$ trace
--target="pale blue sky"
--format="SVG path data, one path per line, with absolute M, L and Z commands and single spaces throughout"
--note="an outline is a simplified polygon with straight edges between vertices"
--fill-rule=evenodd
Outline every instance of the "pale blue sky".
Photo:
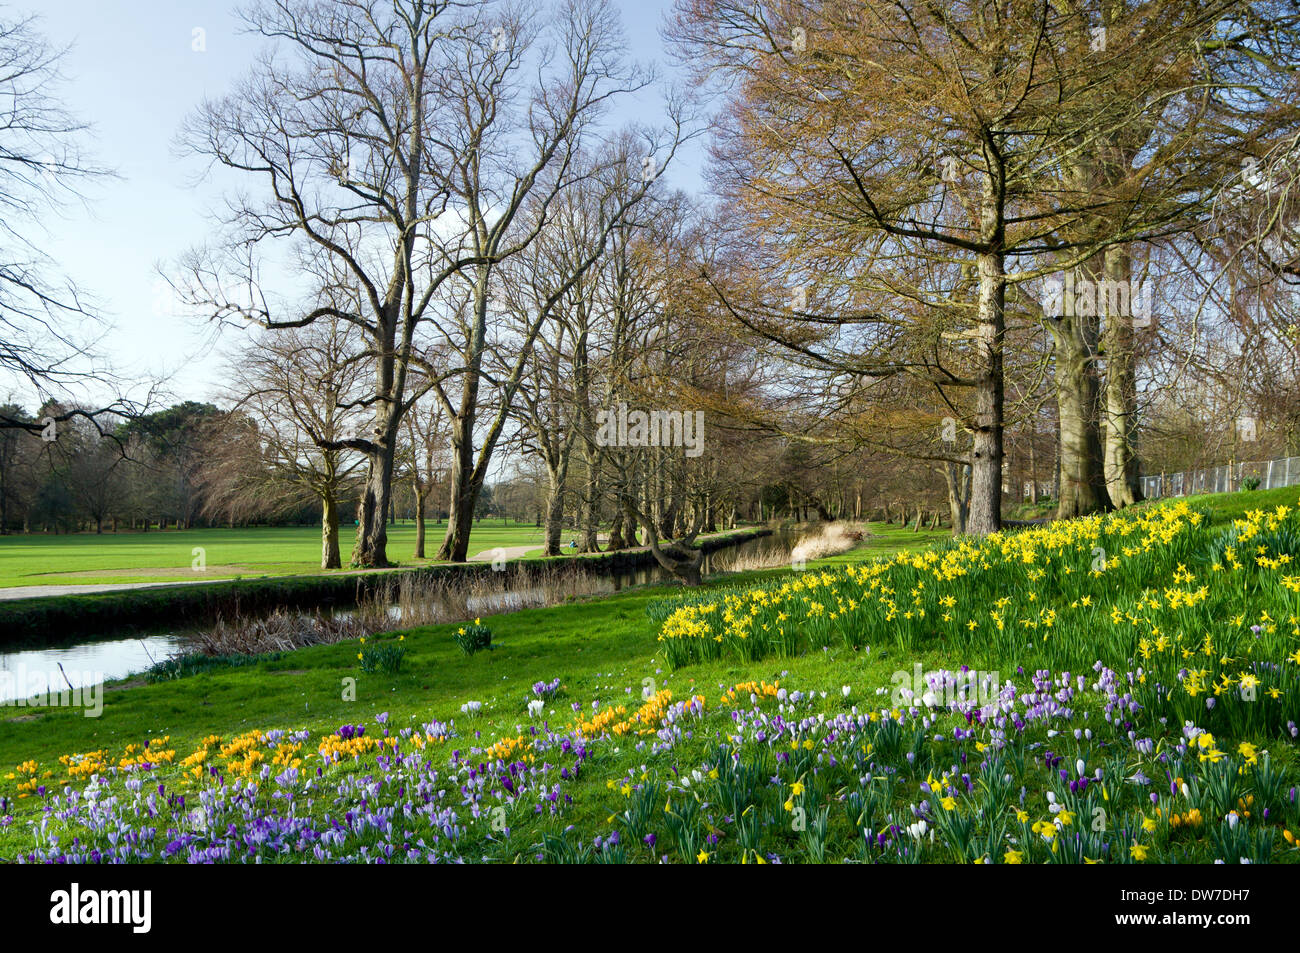
M 83 289 L 95 296 L 115 330 L 101 347 L 120 374 L 170 375 L 170 389 L 181 399 L 207 399 L 219 381 L 220 351 L 229 345 L 230 332 L 212 349 L 212 332 L 194 319 L 169 316 L 165 297 L 160 301 L 156 265 L 171 263 L 180 252 L 204 241 L 212 228 L 207 212 L 216 207 L 231 179 L 195 181 L 204 168 L 197 160 L 176 158 L 173 140 L 182 120 L 205 96 L 220 96 L 244 73 L 265 40 L 238 32 L 233 0 L 9 0 L 8 11 L 39 13 L 42 31 L 55 44 L 72 46 L 62 66 L 67 79 L 60 96 L 71 110 L 95 127 L 90 147 L 96 161 L 115 170 L 122 178 L 90 187 L 88 208 L 71 208 L 49 223 L 41 243 Z M 657 61 L 665 73 L 671 71 L 658 31 L 672 0 L 621 0 L 632 57 Z M 688 160 L 671 177 L 673 184 L 696 189 L 699 149 L 691 149 Z M 203 29 L 205 50 L 195 51 L 195 29 Z

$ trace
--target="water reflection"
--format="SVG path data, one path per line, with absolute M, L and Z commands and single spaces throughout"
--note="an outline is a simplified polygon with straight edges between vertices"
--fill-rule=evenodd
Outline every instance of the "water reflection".
M 70 685 L 78 689 L 110 679 L 124 678 L 148 669 L 152 664 L 184 649 L 189 640 L 182 634 L 168 633 L 137 638 L 89 642 L 70 646 L 0 653 L 0 704 L 67 689 Z M 0 709 L 0 717 L 9 717 L 9 709 Z

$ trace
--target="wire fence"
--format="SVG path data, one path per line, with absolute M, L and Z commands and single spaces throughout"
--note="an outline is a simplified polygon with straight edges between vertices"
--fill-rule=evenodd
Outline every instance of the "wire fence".
M 1245 480 L 1258 477 L 1260 489 L 1275 489 L 1300 484 L 1300 457 L 1286 457 L 1260 462 L 1249 462 L 1177 472 L 1141 476 L 1143 495 L 1149 499 L 1210 493 L 1231 492 L 1240 489 Z

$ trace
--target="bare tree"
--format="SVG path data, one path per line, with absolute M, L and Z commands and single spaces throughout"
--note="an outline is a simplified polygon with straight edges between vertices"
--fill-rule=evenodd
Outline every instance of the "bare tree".
M 118 383 L 94 352 L 108 328 L 71 278 L 41 249 L 37 234 L 45 216 L 56 214 L 69 201 L 83 201 L 82 186 L 112 174 L 89 157 L 81 145 L 90 127 L 71 113 L 57 97 L 61 65 L 67 50 L 53 47 L 41 33 L 37 17 L 16 17 L 0 10 L 0 374 L 44 399 L 62 395 L 64 411 L 30 420 L 0 411 L 0 428 L 20 428 L 37 434 L 49 424 L 131 410 L 130 403 L 120 399 L 98 409 L 68 398 L 68 387 L 94 382 L 102 390 Z
M 361 389 L 362 364 L 357 360 L 358 332 L 337 319 L 327 319 L 299 329 L 268 335 L 269 341 L 254 341 L 231 365 L 227 394 L 234 404 L 214 434 L 203 477 L 208 512 L 232 514 L 255 507 L 281 511 L 309 499 L 321 505 L 322 569 L 340 568 L 339 505 L 364 457 L 347 447 L 343 436 L 357 426 L 356 396 Z
M 413 494 L 416 535 L 413 556 L 422 559 L 426 557 L 426 513 L 431 493 L 440 482 L 439 477 L 440 469 L 445 471 L 449 442 L 449 436 L 441 405 L 430 396 L 410 404 L 403 421 L 405 440 L 400 467 L 409 480 Z M 415 384 L 418 391 L 429 390 L 417 377 Z
M 553 219 L 531 248 L 506 269 L 502 303 L 518 329 L 506 342 L 510 346 L 542 316 L 518 386 L 515 413 L 524 430 L 523 446 L 541 460 L 548 476 L 545 541 L 546 555 L 558 555 L 566 500 L 573 496 L 568 484 L 575 448 L 581 445 L 584 483 L 580 493 L 581 552 L 596 551 L 600 452 L 592 422 L 593 385 L 603 371 L 611 335 L 626 321 L 625 304 L 609 294 L 608 273 L 626 258 L 629 239 L 667 211 L 662 199 L 647 198 L 609 229 L 605 215 L 610 193 L 622 192 L 621 201 L 629 201 L 642 186 L 620 161 L 609 166 L 602 178 L 580 183 L 559 199 Z M 502 376 L 509 374 L 516 356 L 494 348 L 494 365 Z M 621 161 L 636 154 L 633 138 L 628 136 L 614 146 Z M 568 285 L 568 290 L 554 298 L 556 289 Z
M 612 95 L 640 87 L 645 80 L 620 65 L 612 10 L 605 0 L 570 0 L 545 36 L 521 9 L 424 0 L 311 2 L 307 0 L 263 0 L 244 15 L 251 28 L 288 46 L 294 66 L 267 57 L 231 97 L 203 105 L 184 135 L 197 152 L 262 181 L 262 201 L 231 199 L 229 221 L 237 233 L 230 251 L 215 261 L 200 251 L 187 260 L 189 297 L 219 318 L 242 318 L 276 329 L 304 325 L 330 315 L 364 330 L 374 386 L 361 402 L 373 416 L 369 432 L 338 443 L 367 455 L 368 477 L 359 503 L 354 565 L 386 566 L 386 527 L 400 419 L 417 395 L 408 392 L 408 373 L 421 367 L 448 413 L 455 452 L 451 525 L 442 556 L 464 560 L 472 512 L 495 438 L 492 433 L 476 459 L 473 447 L 492 269 L 529 244 L 547 217 L 548 201 L 568 186 L 579 134 Z M 331 286 L 351 289 L 347 300 L 325 300 L 305 315 L 286 319 L 260 286 L 259 245 L 284 239 L 307 247 L 315 272 Z M 420 357 L 419 326 L 433 317 L 431 305 L 447 281 L 464 273 L 471 305 L 458 368 L 426 366 Z M 456 406 L 441 387 L 450 375 L 464 384 Z M 520 213 L 539 187 L 546 191 L 525 219 Z M 463 297 L 450 287 L 435 308 Z
M 544 61 L 554 60 L 532 102 L 522 110 L 512 109 L 509 97 L 496 89 L 517 68 L 514 62 L 502 63 L 489 82 L 473 81 L 478 69 L 473 50 L 447 74 L 455 80 L 447 97 L 458 97 L 458 107 L 434 137 L 448 156 L 463 155 L 448 186 L 467 223 L 448 257 L 460 256 L 475 261 L 455 276 L 468 306 L 454 308 L 439 332 L 461 364 L 450 386 L 434 383 L 451 424 L 453 457 L 447 534 L 439 558 L 464 561 L 476 502 L 516 397 L 525 363 L 544 321 L 602 255 L 609 232 L 640 202 L 674 156 L 683 134 L 682 113 L 670 102 L 667 130 L 643 129 L 638 138 L 618 137 L 605 149 L 583 151 L 607 102 L 645 87 L 653 79 L 650 73 L 625 64 L 619 51 L 625 43 L 617 16 L 609 0 L 569 0 L 560 6 Z M 564 194 L 589 182 L 598 196 L 591 201 L 596 240 L 575 260 L 522 327 L 500 327 L 494 304 L 501 263 L 529 246 L 561 205 Z M 515 358 L 494 383 L 495 413 L 485 414 L 481 405 L 485 354 L 494 342 L 508 337 Z M 520 158 L 510 164 L 489 147 L 502 142 L 521 139 Z M 506 48 L 519 52 L 528 37 L 521 21 L 507 30 Z

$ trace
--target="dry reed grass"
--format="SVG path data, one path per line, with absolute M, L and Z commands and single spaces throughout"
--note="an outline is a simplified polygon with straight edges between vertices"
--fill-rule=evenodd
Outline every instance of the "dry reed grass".
M 579 597 L 613 590 L 610 579 L 571 568 L 548 568 L 525 575 L 492 572 L 465 576 L 435 577 L 416 573 L 395 575 L 350 610 L 330 615 L 318 611 L 312 614 L 279 608 L 267 615 L 219 619 L 212 628 L 194 633 L 195 648 L 204 655 L 248 655 L 291 650 L 319 644 L 329 644 L 394 630 L 471 620 L 486 614 L 555 605 Z
M 740 572 L 776 568 L 847 552 L 865 537 L 863 531 L 853 523 L 836 522 L 821 525 L 813 531 L 804 533 L 796 541 L 793 547 L 788 548 L 778 543 L 759 548 L 755 552 L 737 556 L 735 560 L 725 566 L 726 572 Z

